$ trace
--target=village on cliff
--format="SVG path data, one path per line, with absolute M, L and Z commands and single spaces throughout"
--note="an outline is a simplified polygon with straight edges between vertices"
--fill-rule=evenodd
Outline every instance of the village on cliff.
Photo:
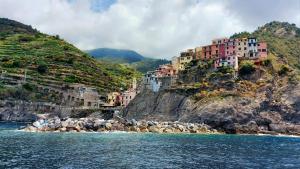
M 109 110 L 118 111 L 127 106 L 136 96 L 139 92 L 143 92 L 144 90 L 148 90 L 155 92 L 176 87 L 179 83 L 184 84 L 190 83 L 186 80 L 184 80 L 185 72 L 190 67 L 188 67 L 191 62 L 201 62 L 209 65 L 208 69 L 211 71 L 216 71 L 224 67 L 232 69 L 237 77 L 240 62 L 246 60 L 250 60 L 257 64 L 266 59 L 268 51 L 266 42 L 260 42 L 254 37 L 249 38 L 237 38 L 233 39 L 225 38 L 214 39 L 210 45 L 198 47 L 181 52 L 179 56 L 173 57 L 171 63 L 169 64 L 160 65 L 156 70 L 147 72 L 141 80 L 132 79 L 132 83 L 128 89 L 124 91 L 123 90 L 111 92 L 104 96 L 99 94 L 95 88 L 86 86 L 81 84 L 74 84 L 68 87 L 71 89 L 67 91 L 55 91 L 61 93 L 64 97 L 65 102 L 74 107 L 86 109 L 92 109 L 103 108 Z M 58 90 L 48 86 L 47 90 Z M 197 78 L 194 77 L 193 82 L 197 82 Z M 40 87 L 45 88 L 45 86 L 41 86 Z
M 254 37 L 249 38 L 238 38 L 232 39 L 224 38 L 214 39 L 210 45 L 205 46 L 197 47 L 193 49 L 188 49 L 185 51 L 180 53 L 180 56 L 176 56 L 172 58 L 172 62 L 169 64 L 160 65 L 156 70 L 147 72 L 144 76 L 139 86 L 140 86 L 138 91 L 136 79 L 133 82 L 131 88 L 123 93 L 115 92 L 109 93 L 107 96 L 107 106 L 115 106 L 120 105 L 126 107 L 129 103 L 136 95 L 140 91 L 146 89 L 156 92 L 176 86 L 178 82 L 180 72 L 184 71 L 189 63 L 193 61 L 210 62 L 211 68 L 214 72 L 220 68 L 225 67 L 231 67 L 236 73 L 238 70 L 240 61 L 245 60 L 252 60 L 255 64 L 259 64 L 259 63 L 267 58 L 267 44 L 264 42 L 260 42 Z

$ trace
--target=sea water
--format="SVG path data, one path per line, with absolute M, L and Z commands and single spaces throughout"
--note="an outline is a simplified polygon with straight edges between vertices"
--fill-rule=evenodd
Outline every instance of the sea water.
M 168 168 L 172 169 L 181 168 L 268 168 L 272 169 L 277 168 L 300 168 L 300 137 L 270 136 L 240 135 L 210 135 L 188 134 L 159 134 L 137 133 L 30 133 L 16 130 L 21 126 L 25 124 L 19 123 L 0 123 L 0 168 L 45 168 L 49 169 L 54 168 L 78 169 L 85 168 Z

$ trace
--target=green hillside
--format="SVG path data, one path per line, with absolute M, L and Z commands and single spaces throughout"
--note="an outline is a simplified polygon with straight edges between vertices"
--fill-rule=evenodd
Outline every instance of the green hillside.
M 96 49 L 87 51 L 86 52 L 98 60 L 114 64 L 122 64 L 132 68 L 142 73 L 147 73 L 145 72 L 154 70 L 160 66 L 158 65 L 166 64 L 170 62 L 170 61 L 163 59 L 157 59 L 146 57 L 145 57 L 134 51 L 130 50 L 117 49 L 105 48 L 100 48 Z
M 71 83 L 81 83 L 97 87 L 101 91 L 106 91 L 117 90 L 122 87 L 125 88 L 130 83 L 132 78 L 141 75 L 135 71 L 123 65 L 103 63 L 94 59 L 87 54 L 81 51 L 72 45 L 61 39 L 57 36 L 52 36 L 41 33 L 24 24 L 11 20 L 0 18 L 0 69 L 9 73 L 22 74 L 26 71 L 28 75 L 40 83 L 47 81 Z

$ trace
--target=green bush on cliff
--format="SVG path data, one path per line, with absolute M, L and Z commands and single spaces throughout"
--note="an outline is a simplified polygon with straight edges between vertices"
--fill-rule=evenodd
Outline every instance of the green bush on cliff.
M 278 73 L 280 75 L 286 75 L 290 70 L 286 65 L 282 65 Z
M 48 67 L 46 63 L 40 63 L 37 68 L 37 71 L 41 74 L 43 74 L 47 72 L 48 71 Z
M 255 71 L 255 67 L 253 62 L 251 61 L 243 61 L 240 65 L 239 74 L 242 75 L 247 75 L 251 74 Z
M 218 71 L 224 74 L 231 73 L 235 72 L 234 71 L 234 69 L 232 67 L 228 66 L 222 66 L 222 67 L 218 69 Z

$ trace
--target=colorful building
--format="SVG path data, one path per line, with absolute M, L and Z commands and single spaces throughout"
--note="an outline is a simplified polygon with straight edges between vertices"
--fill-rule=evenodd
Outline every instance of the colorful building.
M 131 87 L 129 89 L 123 92 L 122 91 L 121 100 L 121 106 L 125 106 L 126 107 L 130 102 L 130 101 L 134 99 L 138 92 L 137 89 L 137 82 L 135 78 L 134 77 Z
M 192 61 L 194 57 L 194 50 L 192 49 L 188 49 L 187 51 L 183 52 L 181 52 L 179 59 L 179 69 L 177 70 L 184 70 L 186 65 Z
M 121 104 L 122 98 L 120 93 L 118 92 L 110 92 L 112 93 L 108 93 L 107 96 L 107 106 L 119 106 Z
M 173 67 L 171 64 L 163 64 L 165 65 L 160 65 L 159 68 L 155 70 L 155 73 L 157 77 L 160 77 L 171 76 L 175 75 L 177 71 Z
M 257 43 L 257 39 L 255 38 L 248 38 L 248 48 L 247 46 L 248 50 L 248 58 L 246 59 L 257 59 L 259 55 L 258 56 Z
M 244 59 L 247 57 L 248 49 L 247 50 L 248 44 L 247 46 L 248 40 L 247 38 L 240 38 L 242 39 L 237 39 L 236 44 L 235 52 L 239 58 Z
M 193 60 L 200 60 L 201 59 L 202 51 L 202 47 L 196 47 L 195 50 L 195 52 Z
M 259 42 L 257 45 L 258 55 L 259 53 L 259 58 L 265 59 L 266 57 L 267 59 L 267 43 L 263 42 Z

